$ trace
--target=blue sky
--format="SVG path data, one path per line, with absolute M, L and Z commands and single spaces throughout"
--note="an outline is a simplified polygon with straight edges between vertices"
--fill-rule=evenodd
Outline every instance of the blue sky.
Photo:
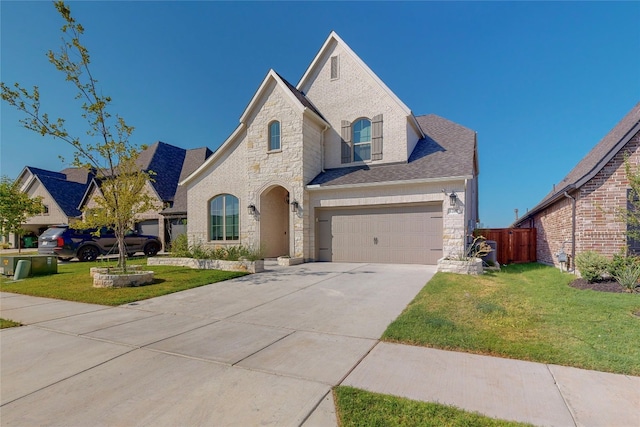
M 435 113 L 478 132 L 480 164 L 480 221 L 487 227 L 506 227 L 513 221 L 515 207 L 522 213 L 536 205 L 605 134 L 640 100 L 640 2 L 146 2 L 69 2 L 74 16 L 86 29 L 84 41 L 92 56 L 92 70 L 105 93 L 113 98 L 112 110 L 136 128 L 132 142 L 147 145 L 159 140 L 185 148 L 206 146 L 215 150 L 237 126 L 239 117 L 271 67 L 295 86 L 331 31 L 335 31 L 416 115 Z M 67 119 L 70 128 L 82 136 L 85 132 L 74 90 L 46 60 L 46 51 L 59 48 L 61 20 L 50 2 L 14 2 L 0 1 L 0 79 L 7 84 L 17 81 L 27 87 L 39 85 L 44 110 Z M 67 166 L 58 159 L 59 154 L 70 161 L 72 151 L 64 143 L 24 130 L 18 122 L 19 114 L 3 103 L 0 107 L 0 174 L 16 177 L 25 165 L 59 171 Z

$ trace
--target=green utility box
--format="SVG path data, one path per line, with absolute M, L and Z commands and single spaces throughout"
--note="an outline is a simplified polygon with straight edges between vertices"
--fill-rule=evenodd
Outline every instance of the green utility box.
M 26 260 L 31 262 L 30 276 L 44 275 L 57 274 L 58 270 L 57 269 L 58 265 L 56 256 L 50 255 L 27 255 L 23 256 L 17 255 L 4 255 L 0 257 L 0 269 L 2 270 L 2 274 L 10 276 L 14 275 L 18 261 L 22 260 Z

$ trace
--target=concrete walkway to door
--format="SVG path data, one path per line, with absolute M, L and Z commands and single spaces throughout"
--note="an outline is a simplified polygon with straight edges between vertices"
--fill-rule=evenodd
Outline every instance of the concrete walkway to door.
M 436 271 L 432 266 L 323 263 L 313 263 L 284 268 L 269 265 L 269 271 L 119 307 L 109 307 L 0 293 L 1 317 L 21 322 L 27 326 L 1 330 L 1 425 L 83 425 L 128 426 L 133 425 L 176 426 L 218 425 L 222 426 L 287 425 L 323 426 L 336 424 L 331 388 L 340 383 L 374 346 L 387 325 L 394 320 Z

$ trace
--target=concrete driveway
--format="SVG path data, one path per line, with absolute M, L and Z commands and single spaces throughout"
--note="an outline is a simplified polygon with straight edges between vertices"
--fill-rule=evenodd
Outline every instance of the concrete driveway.
M 266 272 L 119 307 L 107 307 L 1 293 L 1 317 L 21 322 L 29 326 L 2 330 L 1 335 L 1 380 L 0 397 L 2 425 L 128 426 L 133 425 L 214 425 L 218 426 L 287 425 L 324 426 L 336 424 L 331 387 L 341 382 L 372 348 L 388 324 L 395 319 L 436 271 L 431 266 L 327 263 L 311 263 L 290 267 L 267 266 Z

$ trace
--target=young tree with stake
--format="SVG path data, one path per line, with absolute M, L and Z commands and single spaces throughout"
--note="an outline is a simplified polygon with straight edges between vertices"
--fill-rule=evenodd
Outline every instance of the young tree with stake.
M 74 149 L 73 166 L 85 167 L 95 172 L 97 181 L 101 183 L 99 192 L 94 199 L 96 205 L 83 211 L 83 221 L 79 226 L 89 228 L 112 227 L 117 240 L 119 255 L 118 266 L 126 270 L 125 233 L 134 226 L 138 214 L 157 208 L 152 197 L 145 190 L 153 172 L 141 170 L 136 162 L 140 150 L 128 141 L 134 128 L 126 124 L 123 118 L 109 112 L 111 98 L 102 94 L 90 69 L 90 57 L 87 49 L 80 41 L 85 28 L 72 17 L 69 7 L 62 1 L 55 1 L 55 8 L 65 22 L 62 28 L 62 45 L 58 52 L 49 51 L 47 55 L 49 60 L 77 90 L 76 99 L 81 100 L 82 117 L 88 122 L 87 139 L 82 139 L 77 135 L 72 135 L 65 129 L 65 120 L 61 118 L 52 121 L 47 113 L 41 112 L 40 93 L 36 85 L 31 92 L 16 82 L 13 87 L 1 82 L 2 99 L 26 115 L 20 122 L 27 128 L 44 136 L 50 136 L 72 145 Z

